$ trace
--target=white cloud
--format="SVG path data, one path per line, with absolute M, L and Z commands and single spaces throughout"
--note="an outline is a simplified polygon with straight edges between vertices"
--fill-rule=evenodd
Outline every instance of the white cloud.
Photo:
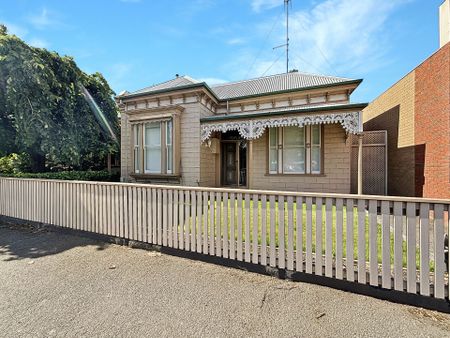
M 125 88 L 129 85 L 128 80 L 130 78 L 133 67 L 132 63 L 118 62 L 107 67 L 104 73 L 105 78 L 107 79 L 111 87 L 118 92 L 119 92 L 128 88 Z
M 44 29 L 49 27 L 54 26 L 59 24 L 59 21 L 55 12 L 51 11 L 50 12 L 47 8 L 43 8 L 39 13 L 30 15 L 28 18 L 29 23 L 38 29 Z
M 37 38 L 32 38 L 32 39 L 28 41 L 28 44 L 35 47 L 42 48 L 48 48 L 49 44 L 46 40 L 41 39 Z
M 226 41 L 227 44 L 230 45 L 241 45 L 245 43 L 246 41 L 245 39 L 237 37 L 238 38 L 233 38 Z
M 274 8 L 280 6 L 284 4 L 284 1 L 282 0 L 252 0 L 251 2 L 251 6 L 254 12 L 259 12 L 262 10 L 266 10 Z
M 391 28 L 386 25 L 389 18 L 394 11 L 411 0 L 393 0 L 389 1 L 369 0 L 326 0 L 318 3 L 308 10 L 296 11 L 292 12 L 290 16 L 290 69 L 297 68 L 301 71 L 317 73 L 325 73 L 331 75 L 360 76 L 385 64 L 390 61 L 386 56 L 388 50 L 391 46 L 389 36 L 393 33 Z M 279 49 L 272 51 L 270 47 L 282 44 L 285 38 L 285 26 L 284 19 L 280 18 L 280 22 L 257 61 L 253 64 L 256 52 L 251 53 L 244 49 L 234 63 L 227 66 L 242 69 L 235 72 L 240 78 L 246 74 L 251 77 L 260 76 L 272 65 L 268 74 L 280 73 L 286 70 L 285 58 L 281 57 L 278 62 L 272 64 L 283 50 Z M 254 0 L 252 4 L 258 5 L 260 9 L 264 2 L 267 7 L 271 1 L 260 1 Z M 271 22 L 264 22 L 261 26 L 269 26 Z
M 203 78 L 197 79 L 201 82 L 205 82 L 210 86 L 217 85 L 229 82 L 229 81 L 223 79 L 210 77 L 205 77 L 207 78 Z

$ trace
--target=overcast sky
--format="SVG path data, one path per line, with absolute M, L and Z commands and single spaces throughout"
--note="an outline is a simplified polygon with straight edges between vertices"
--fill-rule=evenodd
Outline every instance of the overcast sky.
M 284 48 L 272 50 L 274 46 L 283 44 L 285 39 L 285 20 L 282 0 L 66 0 L 0 0 L 0 22 L 5 23 L 11 32 L 33 45 L 73 56 L 80 67 L 87 72 L 101 71 L 117 93 L 126 90 L 131 91 L 173 78 L 176 73 L 204 80 L 210 84 L 238 80 L 284 72 L 286 67 Z M 424 60 L 438 48 L 438 8 L 443 0 L 292 0 L 290 11 L 290 67 L 300 71 L 353 78 L 363 78 L 364 82 L 351 98 L 355 102 L 369 102 Z

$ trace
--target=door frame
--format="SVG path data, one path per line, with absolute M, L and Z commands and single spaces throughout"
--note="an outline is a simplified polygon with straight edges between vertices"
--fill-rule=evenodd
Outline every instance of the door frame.
M 248 187 L 249 173 L 248 166 L 249 156 L 249 152 L 247 147 L 246 156 L 246 185 L 240 185 L 240 150 L 239 143 L 243 140 L 220 140 L 220 154 L 219 158 L 220 162 L 219 168 L 220 174 L 220 186 L 225 187 L 231 187 L 246 188 Z M 225 143 L 234 143 L 236 146 L 236 150 L 237 168 L 236 173 L 237 177 L 236 179 L 237 185 L 224 185 L 224 176 L 223 145 Z M 247 145 L 248 147 L 248 142 Z

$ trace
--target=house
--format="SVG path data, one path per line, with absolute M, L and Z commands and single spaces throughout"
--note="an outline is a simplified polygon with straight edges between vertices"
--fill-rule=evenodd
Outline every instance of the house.
M 368 104 L 350 103 L 350 96 L 362 80 L 310 74 L 295 71 L 287 73 L 212 86 L 186 76 L 177 76 L 171 80 L 130 93 L 126 92 L 116 98 L 121 110 L 121 181 L 178 184 L 193 186 L 226 187 L 345 193 L 350 193 L 350 145 L 349 135 L 360 133 L 362 128 L 361 110 Z
M 364 124 L 364 131 L 387 129 L 388 141 L 388 195 L 411 196 L 434 198 L 450 198 L 450 42 L 450 0 L 446 0 L 440 7 L 440 47 L 437 51 L 373 101 L 363 110 Z

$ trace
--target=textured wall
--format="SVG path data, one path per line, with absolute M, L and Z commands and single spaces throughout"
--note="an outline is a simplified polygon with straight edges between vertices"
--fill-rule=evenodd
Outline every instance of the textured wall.
M 262 137 L 254 141 L 253 146 L 253 170 L 249 175 L 253 175 L 251 188 L 258 189 L 312 192 L 350 193 L 350 142 L 346 140 L 345 130 L 338 124 L 324 125 L 324 175 L 267 175 L 267 130 Z

